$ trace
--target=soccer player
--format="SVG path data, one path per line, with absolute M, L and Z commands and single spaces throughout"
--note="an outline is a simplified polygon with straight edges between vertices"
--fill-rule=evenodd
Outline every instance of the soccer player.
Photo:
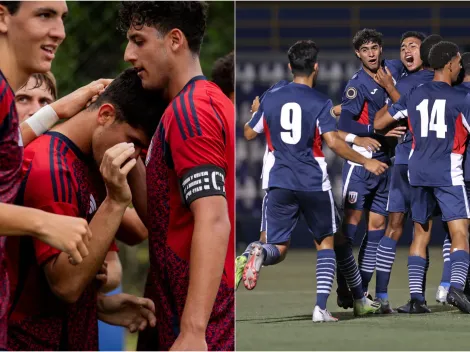
M 411 89 L 409 93 L 404 95 L 389 110 L 387 118 L 401 119 L 408 117 L 413 139 L 408 167 L 411 190 L 411 210 L 415 232 L 408 259 L 408 269 L 410 293 L 410 313 L 429 313 L 430 311 L 425 302 L 422 290 L 423 279 L 426 262 L 426 247 L 430 239 L 429 222 L 438 203 L 442 213 L 442 221 L 447 222 L 452 242 L 452 247 L 450 255 L 451 267 L 451 280 L 447 302 L 466 313 L 470 313 L 470 303 L 463 291 L 469 265 L 468 221 L 470 214 L 463 176 L 462 161 L 470 128 L 467 120 L 470 115 L 470 96 L 465 92 L 461 92 L 452 88 L 451 84 L 457 80 L 460 70 L 460 55 L 457 45 L 442 40 L 431 48 L 428 60 L 434 71 L 434 80 Z
M 408 160 L 411 150 L 412 137 L 409 130 L 395 149 L 395 161 L 392 168 L 390 186 L 387 207 L 389 218 L 385 236 L 380 240 L 377 253 L 376 286 L 376 298 L 382 305 L 382 313 L 393 313 L 388 300 L 388 287 L 392 266 L 395 259 L 397 242 L 401 238 L 406 217 L 410 210 L 410 187 L 408 179 Z M 382 72 L 378 73 L 378 81 L 387 91 L 391 99 L 390 105 L 397 102 L 400 96 L 407 94 L 411 89 L 421 84 L 432 81 L 434 77 L 434 72 L 429 66 L 428 57 L 431 47 L 443 39 L 439 36 L 432 35 L 424 39 L 421 34 L 413 32 L 406 32 L 401 45 L 401 55 L 411 63 L 418 64 L 418 68 L 411 71 L 409 75 L 398 81 L 395 87 L 391 81 L 391 76 Z M 380 131 L 390 127 L 398 121 L 392 118 L 386 121 L 387 111 L 382 109 L 375 115 L 374 128 Z
M 171 101 L 152 140 L 147 157 L 147 169 L 140 164 L 129 175 L 131 185 L 139 185 L 147 171 L 147 193 L 134 202 L 137 211 L 147 223 L 149 230 L 150 269 L 144 296 L 151 298 L 157 307 L 157 328 L 149 329 L 139 335 L 138 350 L 184 350 L 234 350 L 234 190 L 234 105 L 215 84 L 208 82 L 202 74 L 199 58 L 200 49 L 206 27 L 207 3 L 193 1 L 171 2 L 123 2 L 120 10 L 121 26 L 126 32 L 129 40 L 124 58 L 135 67 L 145 89 L 162 88 L 166 90 Z
M 69 263 L 67 254 L 31 237 L 9 238 L 7 244 L 10 275 L 12 282 L 12 298 L 9 310 L 9 349 L 18 350 L 98 350 L 97 317 L 107 322 L 118 323 L 132 329 L 143 328 L 153 309 L 153 303 L 149 300 L 140 300 L 136 297 L 122 295 L 112 298 L 99 295 L 103 279 L 94 280 L 106 259 L 114 256 L 113 239 L 132 197 L 126 176 L 135 164 L 141 148 L 148 145 L 159 119 L 167 104 L 158 93 L 144 90 L 135 69 L 128 69 L 115 79 L 95 103 L 72 118 L 37 139 L 26 148 L 24 167 L 26 175 L 19 193 L 19 200 L 23 205 L 40 209 L 49 212 L 87 219 L 94 234 L 89 244 L 89 256 L 76 266 Z M 120 297 L 121 310 L 113 311 L 118 318 L 110 319 L 111 312 L 105 308 L 108 299 L 115 300 Z M 139 317 L 143 326 L 133 326 L 126 321 Z M 143 312 L 139 306 L 144 302 Z
M 212 71 L 212 81 L 219 86 L 225 95 L 234 103 L 234 97 L 235 99 L 234 90 L 235 89 L 234 82 L 234 52 L 232 52 L 223 57 L 219 58 L 214 64 Z
M 253 289 L 256 285 L 262 265 L 272 265 L 280 263 L 286 257 L 291 234 L 302 211 L 314 238 L 318 252 L 317 267 L 317 303 L 313 312 L 312 321 L 337 321 L 326 309 L 326 302 L 332 287 L 336 264 L 335 252 L 333 248 L 333 236 L 338 230 L 339 220 L 334 202 L 326 169 L 327 168 L 321 148 L 321 137 L 325 140 L 329 147 L 340 156 L 357 162 L 375 174 L 383 173 L 388 166 L 376 160 L 366 158 L 349 148 L 346 143 L 339 138 L 336 131 L 336 122 L 332 113 L 332 101 L 312 88 L 318 73 L 317 55 L 319 51 L 313 41 L 298 41 L 288 51 L 290 67 L 294 76 L 293 82 L 267 93 L 258 110 L 262 112 L 268 144 L 274 158 L 274 164 L 269 174 L 269 199 L 266 212 L 267 223 L 266 230 L 266 244 L 254 243 L 243 274 L 245 288 Z M 354 313 L 358 314 L 373 311 L 362 292 Z
M 378 160 L 390 164 L 391 148 L 386 138 L 375 133 L 373 126 L 375 114 L 385 105 L 387 97 L 386 91 L 374 80 L 374 76 L 381 67 L 382 43 L 382 34 L 372 29 L 362 29 L 353 37 L 353 44 L 357 57 L 362 61 L 362 67 L 347 84 L 343 97 L 341 107 L 341 113 L 337 129 L 356 136 L 371 137 L 379 141 L 381 147 L 379 151 L 373 151 L 353 145 L 353 149 L 357 151 L 366 157 Z M 350 161 L 346 161 L 343 168 L 343 196 L 344 218 L 342 226 L 344 234 L 348 240 L 351 247 L 357 232 L 357 227 L 360 221 L 364 210 L 368 211 L 367 235 L 363 244 L 364 250 L 359 257 L 359 263 L 363 286 L 363 290 L 367 292 L 369 282 L 375 269 L 376 255 L 378 243 L 385 233 L 385 223 L 387 215 L 386 206 L 388 194 L 389 178 L 389 171 L 378 176 L 372 174 L 360 165 Z M 352 307 L 351 294 L 346 285 L 342 275 L 338 275 L 338 305 L 344 308 Z M 398 136 L 403 132 L 398 131 Z
M 29 79 L 26 84 L 21 87 L 15 94 L 15 104 L 20 123 L 32 116 L 42 107 L 50 104 L 57 99 L 57 89 L 55 77 L 50 71 L 45 73 L 41 73 L 33 74 Z

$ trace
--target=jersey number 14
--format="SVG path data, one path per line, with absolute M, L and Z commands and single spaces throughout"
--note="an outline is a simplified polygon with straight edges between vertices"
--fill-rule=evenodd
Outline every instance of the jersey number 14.
M 415 108 L 420 112 L 421 120 L 421 137 L 428 137 L 428 131 L 436 131 L 436 137 L 441 139 L 445 138 L 447 130 L 447 126 L 445 122 L 445 108 L 446 100 L 442 99 L 436 99 L 432 108 L 431 114 L 431 118 L 429 120 L 429 112 L 428 108 L 429 100 L 425 99 Z

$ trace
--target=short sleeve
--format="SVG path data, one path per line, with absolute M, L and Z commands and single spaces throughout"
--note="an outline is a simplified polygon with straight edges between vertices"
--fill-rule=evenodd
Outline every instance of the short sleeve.
M 336 124 L 336 120 L 332 112 L 333 105 L 331 100 L 328 100 L 325 105 L 322 109 L 318 117 L 317 122 L 317 126 L 319 129 L 320 134 L 322 134 L 330 132 L 337 131 Z
M 346 87 L 343 94 L 341 108 L 343 110 L 347 110 L 355 116 L 359 116 L 362 111 L 363 105 L 364 107 L 365 97 L 362 91 L 361 86 L 357 81 L 350 81 Z
M 264 113 L 263 113 L 261 105 L 260 104 L 259 110 L 254 113 L 252 119 L 248 122 L 248 126 L 253 129 L 256 133 L 260 134 L 264 132 L 264 120 L 263 122 L 264 117 Z
M 408 94 L 403 94 L 405 95 L 401 95 L 400 99 L 388 109 L 388 111 L 392 117 L 396 120 L 399 120 L 404 119 L 408 117 L 407 107 L 406 103 L 407 105 Z

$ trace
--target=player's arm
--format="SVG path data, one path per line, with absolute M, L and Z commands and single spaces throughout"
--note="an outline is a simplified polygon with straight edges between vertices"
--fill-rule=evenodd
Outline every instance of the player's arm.
M 95 100 L 98 96 L 112 80 L 108 79 L 100 79 L 80 88 L 73 92 L 49 105 L 43 107 L 25 121 L 20 124 L 20 128 L 23 144 L 25 146 L 50 129 L 60 119 L 64 119 L 72 117 L 85 107 L 88 102 Z
M 102 267 L 96 276 L 97 280 L 103 283 L 100 288 L 100 292 L 105 293 L 111 292 L 119 286 L 121 282 L 122 278 L 122 266 L 117 252 L 111 249 L 106 256 L 105 261 L 102 266 Z
M 129 185 L 132 191 L 133 203 L 132 203 L 135 210 L 144 225 L 147 225 L 147 193 L 146 172 L 146 168 L 141 158 L 139 157 L 134 168 L 129 172 L 128 179 Z M 132 221 L 134 228 L 137 222 Z M 143 233 L 139 231 L 140 234 L 143 235 Z M 150 153 L 150 149 L 148 152 Z
M 374 79 L 380 86 L 384 88 L 389 96 L 393 103 L 397 102 L 400 98 L 400 94 L 398 90 L 396 89 L 393 78 L 392 74 L 388 68 L 389 67 L 385 67 L 385 70 L 380 68 L 379 69 L 376 74 L 374 78 Z
M 127 208 L 122 219 L 120 226 L 116 234 L 116 238 L 122 242 L 130 246 L 133 246 L 143 242 L 148 238 L 148 231 L 146 227 L 140 218 L 135 209 L 131 208 Z
M 53 214 L 37 209 L 8 204 L 0 203 L 0 234 L 3 236 L 16 236 L 29 235 L 51 246 L 64 252 L 72 257 L 74 263 L 80 263 L 89 253 L 87 246 L 89 241 L 92 237 L 91 232 L 86 220 L 79 218 Z
M 383 131 L 388 128 L 394 124 L 399 120 L 407 118 L 408 113 L 406 107 L 406 100 L 407 98 L 406 95 L 399 99 L 399 101 L 395 103 L 389 108 L 386 106 L 377 112 L 374 123 L 374 128 L 379 131 Z
M 259 134 L 264 133 L 263 116 L 263 112 L 262 103 L 261 105 L 257 96 L 253 101 L 251 111 L 253 114 L 251 119 L 245 124 L 244 129 L 244 136 L 247 140 L 251 140 L 255 138 Z
M 121 143 L 106 151 L 100 168 L 107 190 L 107 196 L 97 211 L 89 225 L 91 230 L 96 235 L 92 237 L 89 246 L 89 256 L 76 266 L 69 265 L 68 256 L 64 253 L 60 253 L 49 260 L 43 265 L 47 280 L 53 293 L 66 302 L 73 303 L 80 297 L 83 291 L 99 271 L 105 259 L 125 211 L 131 200 L 131 193 L 126 178 L 129 171 L 135 164 L 135 158 L 124 164 L 134 152 L 133 144 Z
M 376 139 L 368 137 L 359 137 L 353 134 L 347 133 L 343 131 L 339 130 L 338 131 L 338 136 L 343 140 L 349 143 L 355 144 L 355 145 L 363 147 L 370 151 L 377 151 L 379 150 L 381 146 L 380 142 Z
M 374 134 L 374 129 L 372 125 L 368 124 L 369 125 L 362 124 L 356 121 L 357 116 L 359 116 L 365 103 L 365 97 L 362 92 L 359 85 L 355 86 L 350 84 L 345 90 L 342 101 L 340 117 L 338 123 L 338 129 L 362 137 L 367 137 Z

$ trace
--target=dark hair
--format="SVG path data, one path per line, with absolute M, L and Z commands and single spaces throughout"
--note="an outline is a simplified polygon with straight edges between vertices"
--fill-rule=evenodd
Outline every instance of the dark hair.
M 135 29 L 140 29 L 144 26 L 151 26 L 157 29 L 163 35 L 167 34 L 171 29 L 177 28 L 181 30 L 185 36 L 188 42 L 189 48 L 193 53 L 199 54 L 206 28 L 208 5 L 202 1 L 123 1 L 119 9 L 118 28 L 126 33 L 132 25 Z
M 314 41 L 308 40 L 302 40 L 297 42 L 289 48 L 288 53 L 288 57 L 292 72 L 294 76 L 309 76 L 314 70 L 314 66 L 317 61 L 317 57 L 319 50 L 317 46 Z
M 355 49 L 355 50 L 359 50 L 362 45 L 369 43 L 376 43 L 380 46 L 382 46 L 383 40 L 382 41 L 383 35 L 379 32 L 374 29 L 369 29 L 365 28 L 357 32 L 353 38 L 353 45 Z
M 408 31 L 404 33 L 403 33 L 401 38 L 400 41 L 400 45 L 402 45 L 403 41 L 408 38 L 416 38 L 420 40 L 421 42 L 425 39 L 426 35 L 424 33 L 416 31 Z
M 423 67 L 430 67 L 429 58 L 429 54 L 432 47 L 436 44 L 444 40 L 443 39 L 440 35 L 435 34 L 431 34 L 422 41 L 420 48 L 420 57 L 423 63 Z
M 442 41 L 432 46 L 429 55 L 429 61 L 431 68 L 437 70 L 441 69 L 454 58 L 458 54 L 459 50 L 458 46 L 454 42 Z
M 112 82 L 98 98 L 88 109 L 93 110 L 97 109 L 105 103 L 109 103 L 113 105 L 116 110 L 116 121 L 127 123 L 135 128 L 143 129 L 149 138 L 152 137 L 165 110 L 168 104 L 163 97 L 163 91 L 149 90 L 145 90 L 135 68 L 128 68 L 112 81 Z
M 228 96 L 234 92 L 234 52 L 232 52 L 223 57 L 219 58 L 214 64 L 212 71 L 212 81 L 220 87 L 224 94 Z
M 35 84 L 34 85 L 31 89 L 35 89 L 41 87 L 44 82 L 46 85 L 46 89 L 50 92 L 53 97 L 54 101 L 58 98 L 58 94 L 56 80 L 52 72 L 47 72 L 45 73 L 36 73 L 32 75 L 31 75 L 29 79 L 33 79 L 35 80 Z M 28 85 L 26 84 L 29 82 L 27 82 L 22 86 L 19 88 L 21 89 Z
M 21 1 L 0 1 L 0 5 L 1 5 L 5 6 L 8 10 L 10 14 L 14 15 L 18 10 L 21 4 Z
M 470 52 L 466 52 L 461 55 L 461 65 L 463 69 L 465 75 L 470 75 Z

